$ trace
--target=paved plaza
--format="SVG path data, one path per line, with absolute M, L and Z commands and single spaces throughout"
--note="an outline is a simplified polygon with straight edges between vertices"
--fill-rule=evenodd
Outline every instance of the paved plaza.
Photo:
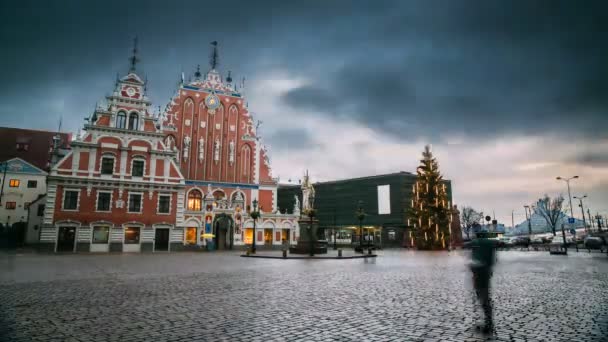
M 469 341 L 485 340 L 473 328 L 475 317 L 467 267 L 467 251 L 444 252 L 380 251 L 377 259 L 333 260 L 286 260 L 241 258 L 237 252 L 147 254 L 73 255 L 0 254 L 0 340 L 5 341 Z M 501 252 L 493 282 L 497 341 L 605 341 L 608 336 L 608 257 L 604 254 L 573 253 L 568 256 L 551 256 L 544 252 Z

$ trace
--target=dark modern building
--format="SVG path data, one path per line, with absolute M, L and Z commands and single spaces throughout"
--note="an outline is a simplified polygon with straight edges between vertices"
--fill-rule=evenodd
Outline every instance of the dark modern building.
M 355 215 L 360 204 L 367 215 L 361 223 L 363 230 L 364 242 L 373 239 L 374 244 L 384 247 L 407 247 L 411 244 L 407 210 L 411 207 L 413 185 L 416 181 L 416 175 L 409 172 L 403 172 L 318 183 L 313 184 L 316 193 L 314 206 L 317 211 L 317 218 L 326 238 L 330 244 L 348 245 L 359 242 L 359 229 L 360 223 Z M 301 202 L 302 197 L 300 185 L 285 184 L 278 187 L 278 206 L 282 213 L 293 213 L 296 195 Z M 452 202 L 451 182 L 446 179 L 446 186 L 448 190 L 448 199 Z

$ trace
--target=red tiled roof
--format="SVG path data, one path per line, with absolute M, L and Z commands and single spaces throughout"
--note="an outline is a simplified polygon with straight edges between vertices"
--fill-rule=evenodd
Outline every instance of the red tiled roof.
M 53 137 L 57 132 L 24 129 L 3 127 L 0 127 L 0 161 L 8 160 L 17 157 L 22 159 L 32 164 L 41 169 L 48 171 L 50 157 L 49 153 L 53 145 Z M 71 137 L 71 133 L 60 133 L 61 140 L 58 147 L 65 148 L 69 148 Z M 22 146 L 26 145 L 28 146 L 18 149 L 18 144 Z

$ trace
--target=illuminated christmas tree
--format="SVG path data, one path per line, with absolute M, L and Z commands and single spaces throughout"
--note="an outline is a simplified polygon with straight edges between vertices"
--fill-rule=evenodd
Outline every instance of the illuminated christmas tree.
M 417 169 L 417 178 L 416 182 L 413 186 L 413 196 L 409 213 L 408 225 L 413 227 L 412 243 L 419 249 L 429 250 L 430 249 L 444 249 L 448 248 L 450 239 L 450 227 L 452 218 L 451 211 L 451 204 L 448 199 L 446 185 L 439 171 L 438 163 L 432 154 L 430 146 L 426 145 L 423 154 L 423 158 L 420 165 Z

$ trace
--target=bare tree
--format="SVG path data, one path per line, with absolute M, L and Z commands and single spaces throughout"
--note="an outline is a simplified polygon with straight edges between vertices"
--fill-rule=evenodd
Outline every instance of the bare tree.
M 565 198 L 561 195 L 552 199 L 546 194 L 544 197 L 538 200 L 537 207 L 537 212 L 546 220 L 547 224 L 551 227 L 553 235 L 556 236 L 556 230 L 559 220 L 563 217 L 562 206 Z
M 465 206 L 462 208 L 460 220 L 462 228 L 465 232 L 467 236 L 467 239 L 470 239 L 470 232 L 472 227 L 477 223 L 478 223 L 482 216 L 482 213 L 478 212 L 471 207 Z

